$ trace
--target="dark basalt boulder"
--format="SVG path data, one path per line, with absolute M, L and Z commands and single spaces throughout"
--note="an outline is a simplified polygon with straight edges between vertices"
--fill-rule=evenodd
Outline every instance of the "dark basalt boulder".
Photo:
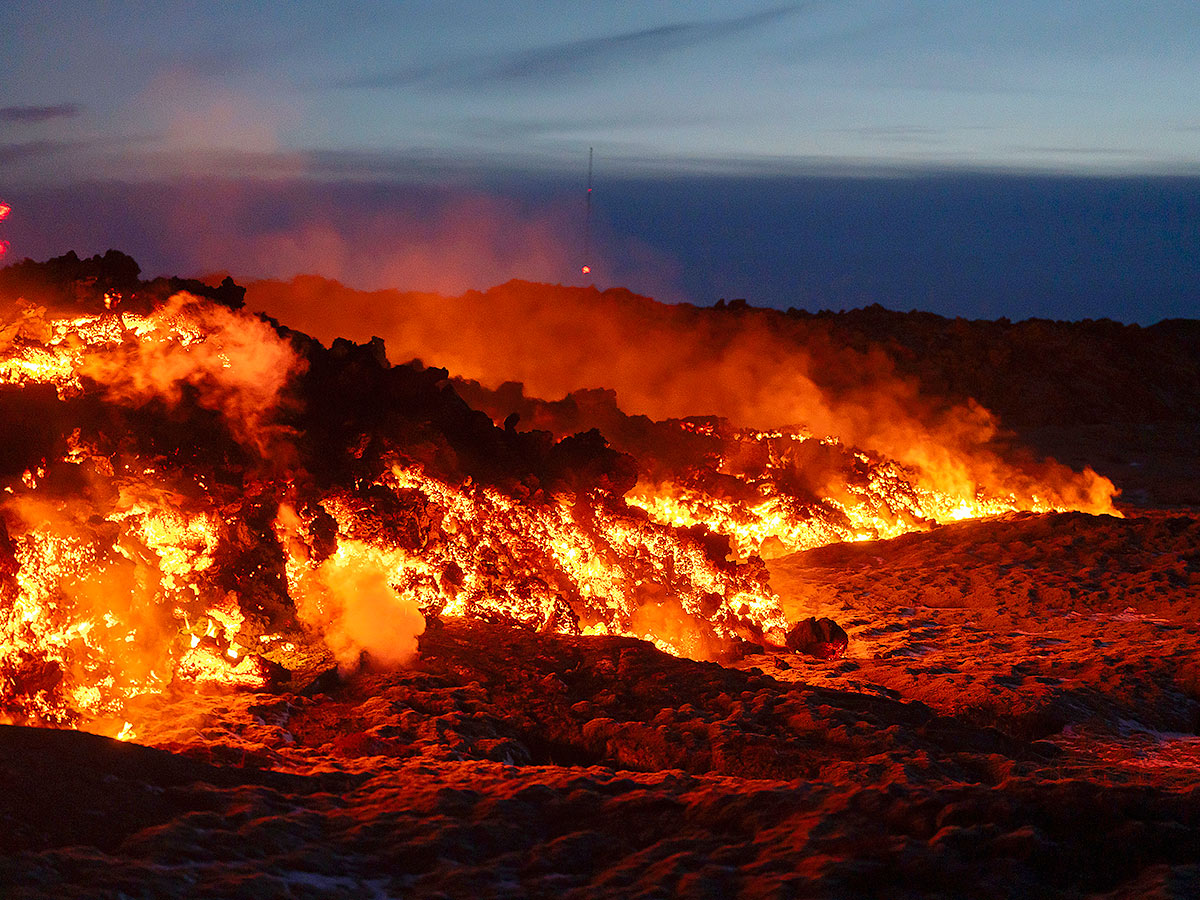
M 836 659 L 844 654 L 848 645 L 848 633 L 829 617 L 811 618 L 799 621 L 786 634 L 786 646 L 796 652 L 813 656 L 820 659 Z

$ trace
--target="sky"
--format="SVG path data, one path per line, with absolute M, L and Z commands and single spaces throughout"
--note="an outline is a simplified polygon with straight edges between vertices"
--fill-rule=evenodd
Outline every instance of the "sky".
M 1192 0 L 834 0 L 830 2 L 560 2 L 226 3 L 8 2 L 0 6 L 0 197 L 14 208 L 0 230 L 13 258 L 124 248 L 154 275 L 224 269 L 248 277 L 315 271 L 364 286 L 459 291 L 517 278 L 578 282 L 580 261 L 592 263 L 594 281 L 702 304 L 737 295 L 762 305 L 832 308 L 873 303 L 975 317 L 1107 317 L 1146 322 L 1169 316 L 1200 316 L 1200 94 L 1200 5 Z M 595 152 L 592 222 L 584 198 L 589 147 Z

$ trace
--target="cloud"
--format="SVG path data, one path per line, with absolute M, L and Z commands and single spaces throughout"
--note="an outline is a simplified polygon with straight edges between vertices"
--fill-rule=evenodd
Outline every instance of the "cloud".
M 156 74 L 136 96 L 135 103 L 163 134 L 165 150 L 178 152 L 225 150 L 241 153 L 276 153 L 281 149 L 280 132 L 297 121 L 298 112 L 293 103 L 281 97 L 264 95 L 251 84 L 229 84 L 209 73 L 195 72 L 186 67 L 174 66 Z
M 800 7 L 789 5 L 724 20 L 683 22 L 600 37 L 580 39 L 516 52 L 496 54 L 476 59 L 460 59 L 410 67 L 343 80 L 334 86 L 341 88 L 390 88 L 423 85 L 438 88 L 468 88 L 482 84 L 509 83 L 546 79 L 577 78 L 620 65 L 642 63 L 665 53 L 716 41 L 769 24 L 795 12 Z
M 741 111 L 719 110 L 706 106 L 675 110 L 665 113 L 658 111 L 628 111 L 607 115 L 590 115 L 579 113 L 568 115 L 546 115 L 535 117 L 508 117 L 475 115 L 450 122 L 448 127 L 467 139 L 490 142 L 517 139 L 526 144 L 537 138 L 544 147 L 552 146 L 545 139 L 563 138 L 562 152 L 578 152 L 580 136 L 611 135 L 625 135 L 640 129 L 693 128 L 718 128 L 724 125 L 752 125 L 752 115 Z M 604 141 L 604 153 L 611 158 L 623 147 L 611 136 Z
M 1025 153 L 1035 153 L 1040 155 L 1051 154 L 1062 154 L 1096 156 L 1146 156 L 1141 148 L 1127 147 L 1063 145 L 1010 145 L 1008 149 Z
M 869 140 L 905 143 L 936 144 L 945 144 L 948 139 L 948 129 L 911 125 L 878 125 L 836 129 L 835 132 Z
M 84 145 L 80 142 L 69 141 L 35 140 L 37 141 L 13 142 L 0 144 L 0 164 L 10 165 L 32 159 L 38 159 L 75 150 Z
M 48 181 L 81 180 L 108 176 L 123 177 L 132 172 L 144 172 L 140 158 L 137 154 L 138 149 L 159 140 L 151 135 L 128 135 L 79 139 L 45 139 L 0 143 L 0 165 L 4 166 L 5 179 L 10 185 L 36 183 Z
M 0 121 L 21 124 L 34 124 L 57 119 L 79 117 L 83 108 L 73 102 L 49 106 L 14 106 L 0 107 Z

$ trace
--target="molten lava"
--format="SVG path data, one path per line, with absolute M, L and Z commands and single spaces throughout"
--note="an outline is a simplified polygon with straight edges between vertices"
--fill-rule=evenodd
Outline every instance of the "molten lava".
M 467 617 L 543 631 L 641 636 L 673 654 L 707 659 L 729 654 L 743 641 L 781 645 L 788 627 L 761 558 L 837 541 L 884 538 L 957 518 L 1072 505 L 1030 478 L 1016 486 L 1011 471 L 990 491 L 969 480 L 961 491 L 939 489 L 917 469 L 798 429 L 749 430 L 715 418 L 650 422 L 641 437 L 613 437 L 615 450 L 596 432 L 518 432 L 508 420 L 503 429 L 459 399 L 443 370 L 389 366 L 380 343 L 329 347 L 209 297 L 109 288 L 65 308 L 11 301 L 0 334 L 0 419 L 27 436 L 0 452 L 0 721 L 81 727 L 127 738 L 139 729 L 130 701 L 143 693 L 217 687 L 257 689 L 324 666 L 401 665 L 416 653 L 416 637 L 443 617 Z
M 981 488 L 964 494 L 946 493 L 925 485 L 918 471 L 870 454 L 845 448 L 834 438 L 818 439 L 803 432 L 765 432 L 725 429 L 721 447 L 705 465 L 658 483 L 639 483 L 627 501 L 642 508 L 656 521 L 682 526 L 700 525 L 729 536 L 738 555 L 771 558 L 840 541 L 882 540 L 947 522 L 1019 511 L 1047 511 L 1074 508 L 1047 502 L 1033 492 L 1023 497 L 1012 491 L 1000 496 Z M 824 454 L 839 457 L 841 479 L 810 494 L 797 487 L 793 479 L 798 456 L 806 456 L 805 443 L 818 443 Z M 750 467 L 736 461 L 748 453 L 765 461 Z
M 625 499 L 661 523 L 685 527 L 700 526 L 729 537 L 737 556 L 771 558 L 835 542 L 886 539 L 943 523 L 1023 511 L 1041 512 L 1071 510 L 1113 514 L 1111 482 L 1088 470 L 1078 475 L 1056 464 L 1042 462 L 1026 472 L 1014 466 L 992 466 L 987 480 L 974 479 L 932 450 L 930 466 L 904 465 L 881 454 L 848 447 L 835 437 L 819 437 L 801 426 L 763 430 L 739 427 L 715 416 L 655 421 L 622 413 L 609 391 L 576 391 L 562 401 L 547 402 L 525 397 L 520 385 L 507 384 L 492 392 L 475 382 L 458 382 L 465 397 L 499 422 L 512 415 L 559 436 L 579 427 L 595 426 L 611 436 L 615 447 L 639 459 L 639 480 Z
M 435 458 L 391 446 L 374 460 L 360 442 L 345 449 L 356 476 L 345 480 L 307 471 L 298 459 L 313 452 L 287 420 L 297 404 L 296 381 L 309 365 L 290 342 L 261 320 L 189 295 L 176 295 L 144 313 L 115 314 L 111 297 L 93 314 L 57 316 L 30 305 L 19 306 L 4 332 L 0 379 L 4 403 L 25 404 L 53 424 L 6 486 L 1 536 L 0 715 L 6 721 L 78 726 L 129 736 L 125 705 L 141 693 L 208 683 L 259 688 L 280 675 L 298 645 L 322 644 L 342 668 L 354 669 L 366 653 L 374 663 L 395 664 L 410 657 L 428 616 L 469 616 L 544 630 L 638 635 L 676 653 L 709 658 L 733 640 L 780 632 L 785 623 L 760 561 L 734 563 L 712 535 L 654 523 L 599 481 L 577 480 L 569 490 L 506 490 L 433 468 Z

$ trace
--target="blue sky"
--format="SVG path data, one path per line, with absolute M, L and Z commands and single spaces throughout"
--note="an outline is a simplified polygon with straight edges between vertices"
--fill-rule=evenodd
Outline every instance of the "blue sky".
M 68 184 L 130 185 L 128 214 L 145 214 L 132 185 L 216 178 L 225 197 L 239 181 L 390 184 L 407 197 L 414 184 L 486 195 L 508 215 L 531 211 L 561 233 L 590 146 L 597 155 L 598 245 L 615 258 L 608 271 L 632 277 L 654 264 L 691 270 L 695 249 L 620 230 L 631 215 L 600 188 L 621 180 L 711 178 L 697 189 L 716 190 L 730 178 L 883 177 L 956 173 L 1200 177 L 1200 4 L 1192 0 L 1007 0 L 837 0 L 833 2 L 594 2 L 216 3 L 7 2 L 0 7 L 0 192 L 15 208 L 6 228 L 15 254 L 54 249 L 45 199 Z M 343 223 L 338 238 L 348 243 L 364 209 L 326 193 L 322 213 Z M 725 290 L 722 283 L 690 288 L 665 274 L 646 282 L 678 298 Z M 159 265 L 236 265 L 189 251 Z M 89 232 L 65 229 L 104 249 L 98 224 Z M 42 220 L 21 222 L 23 201 L 42 211 Z M 131 224 L 111 220 L 114 235 L 131 233 Z M 1162 236 L 1165 242 L 1193 240 L 1190 232 Z M 121 218 L 120 203 L 109 203 L 104 215 Z M 530 265 L 529 277 L 546 277 L 546 266 Z M 870 299 L 888 303 L 886 283 Z
M 620 169 L 701 166 L 710 168 L 917 165 L 1135 172 L 1200 170 L 1200 108 L 1194 86 L 1200 66 L 1200 5 L 1190 0 L 1007 0 L 838 0 L 834 2 L 551 2 L 277 3 L 10 3 L 0 13 L 3 42 L 3 146 L 12 179 L 90 171 L 116 175 L 229 165 L 227 153 L 243 154 L 242 165 L 292 170 L 346 167 L 375 173 L 424 155 L 562 166 L 589 145 Z

